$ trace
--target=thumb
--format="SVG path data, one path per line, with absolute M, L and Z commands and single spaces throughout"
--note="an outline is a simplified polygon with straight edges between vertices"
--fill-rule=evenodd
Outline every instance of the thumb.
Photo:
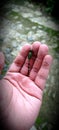
M 1 73 L 1 72 L 4 66 L 5 58 L 3 53 L 1 51 L 0 53 L 0 75 Z

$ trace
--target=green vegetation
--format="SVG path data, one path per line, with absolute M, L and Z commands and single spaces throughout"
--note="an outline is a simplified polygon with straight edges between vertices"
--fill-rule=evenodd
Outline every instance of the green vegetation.
M 1 6 L 5 4 L 3 3 L 7 4 L 5 3 L 10 2 L 18 4 L 22 4 L 27 1 L 31 3 L 33 2 L 34 3 L 38 5 L 43 4 L 45 6 L 44 11 L 49 14 L 57 18 L 58 19 L 59 19 L 59 15 L 58 10 L 59 12 L 59 7 L 58 0 L 20 0 L 22 1 L 18 0 L 12 0 L 14 1 L 10 0 L 7 0 L 9 1 L 5 0 L 1 2 Z
M 45 7 L 45 9 L 44 10 L 49 14 L 57 18 L 58 20 L 59 18 L 59 14 L 58 13 L 59 7 L 58 0 L 27 0 L 33 2 L 34 2 L 39 5 L 40 3 L 44 5 Z

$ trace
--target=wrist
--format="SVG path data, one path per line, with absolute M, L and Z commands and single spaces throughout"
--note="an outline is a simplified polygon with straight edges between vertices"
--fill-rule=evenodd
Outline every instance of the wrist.
M 10 85 L 9 81 L 8 81 L 4 79 L 3 79 L 1 80 L 0 81 L 0 114 L 1 112 L 0 118 L 2 118 L 2 114 L 4 113 L 8 106 L 11 100 L 12 95 L 13 91 L 12 87 Z

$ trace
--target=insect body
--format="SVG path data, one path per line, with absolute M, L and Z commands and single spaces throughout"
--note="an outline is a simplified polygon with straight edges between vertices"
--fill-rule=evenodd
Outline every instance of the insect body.
M 28 54 L 28 74 L 29 76 L 30 68 L 30 59 L 31 59 L 33 55 L 33 51 L 31 49 Z
M 30 60 L 31 59 L 33 55 L 33 51 L 31 49 L 28 54 L 28 59 Z

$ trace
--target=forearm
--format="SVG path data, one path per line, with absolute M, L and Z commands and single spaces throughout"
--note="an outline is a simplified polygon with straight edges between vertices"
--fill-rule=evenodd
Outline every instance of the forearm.
M 1 130 L 6 130 L 4 129 L 9 130 L 30 130 L 23 127 L 23 123 L 20 111 L 22 110 L 19 109 L 19 121 L 18 119 L 17 117 L 18 113 L 18 109 L 17 108 L 17 112 L 16 114 L 15 109 L 18 107 L 14 105 L 16 104 L 16 102 L 15 98 L 17 97 L 14 97 L 13 91 L 12 87 L 13 89 L 13 85 L 10 86 L 10 82 L 6 80 L 4 80 L 4 79 L 0 81 L 0 124 Z M 14 101 L 15 99 L 15 104 L 13 103 Z M 13 96 L 13 101 L 12 99 Z M 18 124 L 18 120 L 19 122 Z M 25 120 L 25 117 L 24 118 Z
M 11 101 L 12 93 L 12 87 L 10 87 L 9 81 L 7 81 L 3 79 L 1 80 L 0 81 L 0 126 L 6 127 L 4 125 L 6 124 L 2 122 L 5 122 L 5 120 L 8 116 L 7 110 L 10 102 Z
M 1 112 L 5 111 L 5 110 L 10 102 L 12 94 L 12 87 L 10 87 L 9 81 L 3 79 L 1 80 L 0 81 L 0 110 Z

